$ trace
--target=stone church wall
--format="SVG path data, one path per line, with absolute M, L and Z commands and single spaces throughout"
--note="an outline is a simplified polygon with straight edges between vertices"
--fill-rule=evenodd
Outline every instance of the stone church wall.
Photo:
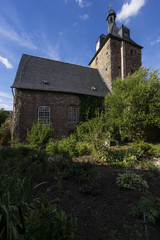
M 95 58 L 90 65 L 90 67 L 99 69 L 102 76 L 110 89 L 112 88 L 112 82 L 118 77 L 122 77 L 122 55 L 121 50 L 122 44 L 122 40 L 114 37 L 110 37 Z M 137 47 L 134 45 L 125 41 L 124 60 L 125 66 L 123 66 L 124 68 L 124 76 L 126 76 L 130 73 L 132 73 L 139 69 L 141 65 L 141 48 Z
M 14 105 L 13 128 L 12 133 L 13 139 L 21 139 L 23 142 L 26 139 L 27 129 L 31 129 L 33 122 L 37 123 L 38 117 L 38 106 L 46 106 L 50 107 L 50 121 L 53 125 L 54 131 L 54 138 L 57 139 L 61 138 L 63 136 L 68 136 L 70 132 L 74 131 L 76 127 L 76 123 L 72 123 L 67 121 L 68 113 L 68 106 L 73 105 L 78 107 L 78 115 L 79 113 L 79 108 L 80 102 L 79 98 L 76 94 L 60 93 L 41 91 L 25 90 L 15 89 Z
M 110 38 L 102 48 L 93 61 L 90 66 L 90 67 L 94 68 L 99 69 L 102 76 L 106 82 L 109 88 L 111 88 L 111 53 L 111 40 Z
M 126 76 L 130 73 L 132 73 L 139 69 L 141 66 L 142 65 L 141 60 L 141 49 L 136 47 L 135 46 L 130 44 L 126 42 L 125 44 L 125 48 L 126 62 Z

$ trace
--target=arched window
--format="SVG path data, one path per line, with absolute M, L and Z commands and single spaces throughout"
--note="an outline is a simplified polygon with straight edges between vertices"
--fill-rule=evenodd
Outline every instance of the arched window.
M 78 111 L 76 106 L 68 106 L 68 122 L 77 122 L 78 120 Z
M 50 107 L 46 106 L 40 106 L 38 109 L 38 119 L 44 123 L 42 124 L 48 125 L 49 127 L 50 123 Z

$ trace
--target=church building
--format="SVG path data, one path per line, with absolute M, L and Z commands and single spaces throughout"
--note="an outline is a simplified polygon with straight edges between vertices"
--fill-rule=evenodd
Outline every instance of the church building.
M 24 54 L 22 55 L 14 82 L 12 86 L 11 86 L 14 98 L 12 137 L 14 139 L 19 139 L 23 141 L 26 139 L 27 129 L 31 129 L 32 125 L 40 119 L 46 124 L 48 125 L 52 124 L 54 128 L 54 138 L 58 139 L 64 136 L 67 136 L 76 129 L 76 126 L 80 120 L 81 110 L 81 102 L 82 96 L 92 96 L 99 99 L 103 102 L 104 98 L 112 88 L 112 83 L 118 76 L 125 78 L 128 74 L 138 70 L 141 65 L 141 53 L 142 47 L 133 41 L 130 37 L 130 29 L 123 25 L 119 29 L 116 25 L 116 14 L 114 10 L 110 9 L 107 16 L 108 31 L 108 35 L 101 34 L 96 43 L 96 52 L 89 64 L 90 67 L 81 66 L 77 65 Z

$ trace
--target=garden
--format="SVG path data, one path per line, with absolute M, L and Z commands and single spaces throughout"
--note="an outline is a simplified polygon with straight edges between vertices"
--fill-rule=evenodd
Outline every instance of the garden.
M 158 240 L 160 236 L 160 139 L 149 139 L 151 130 L 156 128 L 158 132 L 160 125 L 160 85 L 157 72 L 142 68 L 139 71 L 127 77 L 126 81 L 117 80 L 111 94 L 106 97 L 105 101 L 106 111 L 102 112 L 95 111 L 97 115 L 78 124 L 76 131 L 71 135 L 58 140 L 53 140 L 54 125 L 49 127 L 40 122 L 34 123 L 32 129 L 28 130 L 26 143 L 22 144 L 18 140 L 8 142 L 7 146 L 0 146 L 0 240 L 35 240 L 39 239 L 46 240 L 54 239 L 61 240 Z M 3 140 L 8 133 L 7 123 L 11 120 L 4 110 L 0 110 L 0 139 Z

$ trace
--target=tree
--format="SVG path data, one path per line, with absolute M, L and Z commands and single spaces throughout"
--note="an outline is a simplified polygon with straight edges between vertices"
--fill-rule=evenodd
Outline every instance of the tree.
M 106 113 L 106 124 L 114 129 L 118 130 L 122 140 L 126 139 L 133 140 L 139 138 L 145 138 L 149 129 L 154 128 L 160 128 L 160 82 L 159 75 L 158 71 L 154 70 L 151 71 L 147 68 L 141 67 L 138 71 L 133 74 L 128 76 L 125 80 L 119 78 L 113 82 L 113 88 L 111 93 L 107 95 L 105 99 Z

